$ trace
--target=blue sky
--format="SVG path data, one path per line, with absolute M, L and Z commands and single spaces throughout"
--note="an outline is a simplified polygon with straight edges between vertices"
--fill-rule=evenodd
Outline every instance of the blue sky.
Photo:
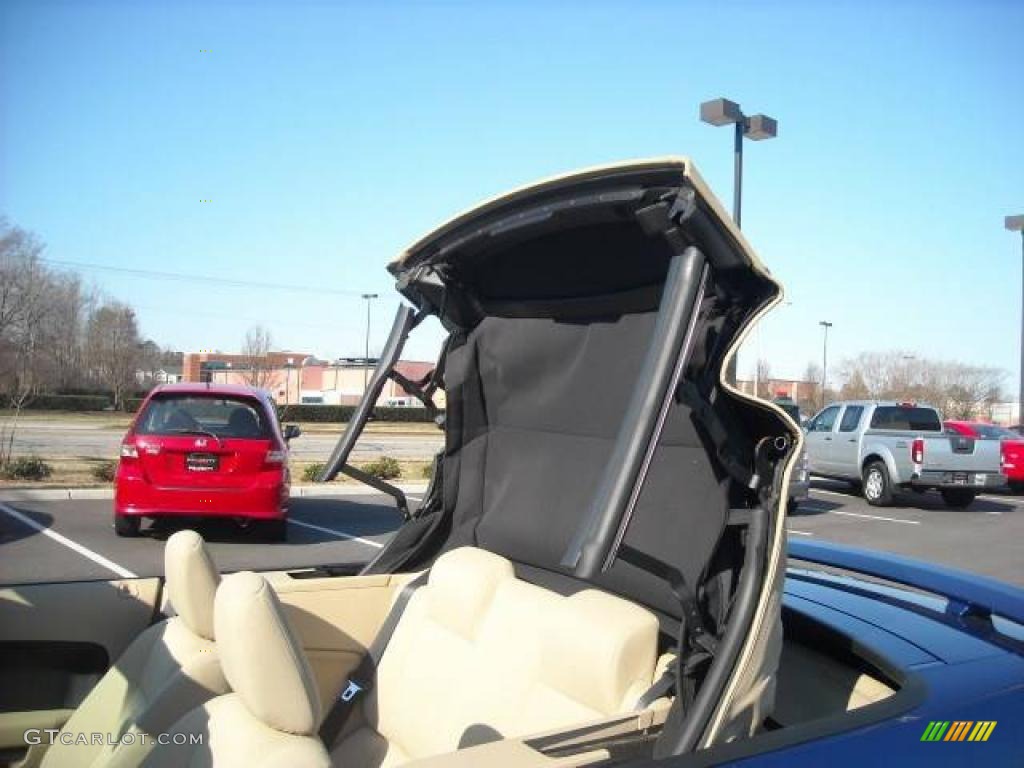
M 1020 320 L 1021 241 L 1003 229 L 1002 216 L 1024 212 L 1023 4 L 1019 2 L 657 3 L 188 3 L 8 2 L 0 6 L 0 214 L 40 235 L 52 259 L 330 288 L 352 296 L 209 286 L 82 270 L 99 288 L 137 306 L 144 334 L 174 347 L 237 349 L 247 326 L 258 321 L 271 329 L 277 345 L 331 356 L 360 354 L 365 311 L 356 293 L 378 291 L 372 346 L 379 347 L 398 298 L 382 265 L 400 249 L 453 213 L 483 198 L 541 176 L 607 161 L 672 153 L 691 155 L 722 200 L 731 201 L 731 135 L 697 121 L 698 102 L 723 95 L 780 120 L 778 140 L 747 144 L 743 228 L 792 301 L 764 323 L 759 343 L 775 374 L 796 376 L 822 353 L 819 319 L 831 320 L 830 360 L 888 347 L 1000 367 L 1015 392 Z M 441 335 L 436 328 L 410 346 L 411 356 L 432 357 Z M 741 374 L 753 366 L 750 351 L 741 358 Z

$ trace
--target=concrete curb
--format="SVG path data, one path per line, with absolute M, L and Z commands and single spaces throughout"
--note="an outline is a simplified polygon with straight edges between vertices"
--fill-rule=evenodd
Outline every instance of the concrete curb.
M 113 488 L 80 488 L 4 489 L 0 488 L 0 501 L 100 500 L 113 498 Z M 291 488 L 291 498 L 307 498 L 338 496 L 358 496 L 381 495 L 379 491 L 363 485 L 351 485 L 347 484 L 336 484 L 298 485 Z M 404 484 L 397 486 L 407 494 L 419 494 L 426 491 L 427 484 Z

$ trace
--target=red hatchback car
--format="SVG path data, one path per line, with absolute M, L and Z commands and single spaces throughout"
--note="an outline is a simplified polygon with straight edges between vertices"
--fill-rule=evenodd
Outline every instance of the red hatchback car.
M 977 439 L 1001 440 L 1002 472 L 1006 475 L 1010 489 L 1016 493 L 1024 492 L 1024 436 L 1008 428 L 986 423 L 953 420 L 945 422 L 946 431 Z
M 290 479 L 288 465 L 288 441 L 300 433 L 297 425 L 281 430 L 273 401 L 266 392 L 252 387 L 197 384 L 175 384 L 156 387 L 142 404 L 120 447 L 120 460 L 115 478 L 114 529 L 119 536 L 138 536 L 142 518 L 194 516 L 234 518 L 244 526 L 258 521 L 269 537 L 280 540 L 286 537 Z

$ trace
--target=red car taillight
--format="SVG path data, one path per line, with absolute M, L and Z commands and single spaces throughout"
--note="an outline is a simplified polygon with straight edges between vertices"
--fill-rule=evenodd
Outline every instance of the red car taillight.
M 138 459 L 138 449 L 136 445 L 132 443 L 126 442 L 121 444 L 120 449 L 120 459 Z
M 274 467 L 279 467 L 284 464 L 287 458 L 287 452 L 282 450 L 269 450 L 265 457 L 265 464 Z
M 923 464 L 924 454 L 924 438 L 915 438 L 912 443 L 911 454 L 912 462 L 916 464 Z

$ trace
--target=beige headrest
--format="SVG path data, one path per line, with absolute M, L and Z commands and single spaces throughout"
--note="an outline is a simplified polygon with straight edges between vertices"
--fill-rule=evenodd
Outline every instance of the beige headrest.
M 217 647 L 226 679 L 251 714 L 268 726 L 277 730 L 300 735 L 313 735 L 319 726 L 321 710 L 318 690 L 303 649 L 294 636 L 275 593 L 263 577 L 251 572 L 241 572 L 226 577 L 217 591 L 215 605 Z
M 214 640 L 214 600 L 220 577 L 200 535 L 193 530 L 181 530 L 169 537 L 165 546 L 165 570 L 166 586 L 170 603 L 176 613 L 195 635 Z
M 559 610 L 551 614 L 542 636 L 542 673 L 546 681 L 574 699 L 606 714 L 629 710 L 651 684 L 656 658 L 658 623 L 654 615 L 641 607 L 609 594 L 587 589 L 566 597 Z
M 463 547 L 449 551 L 437 559 L 430 571 L 428 582 L 429 612 L 433 619 L 466 639 L 473 639 L 477 626 L 490 605 L 498 586 L 502 581 L 514 579 L 514 570 L 510 561 L 486 550 L 470 547 Z

